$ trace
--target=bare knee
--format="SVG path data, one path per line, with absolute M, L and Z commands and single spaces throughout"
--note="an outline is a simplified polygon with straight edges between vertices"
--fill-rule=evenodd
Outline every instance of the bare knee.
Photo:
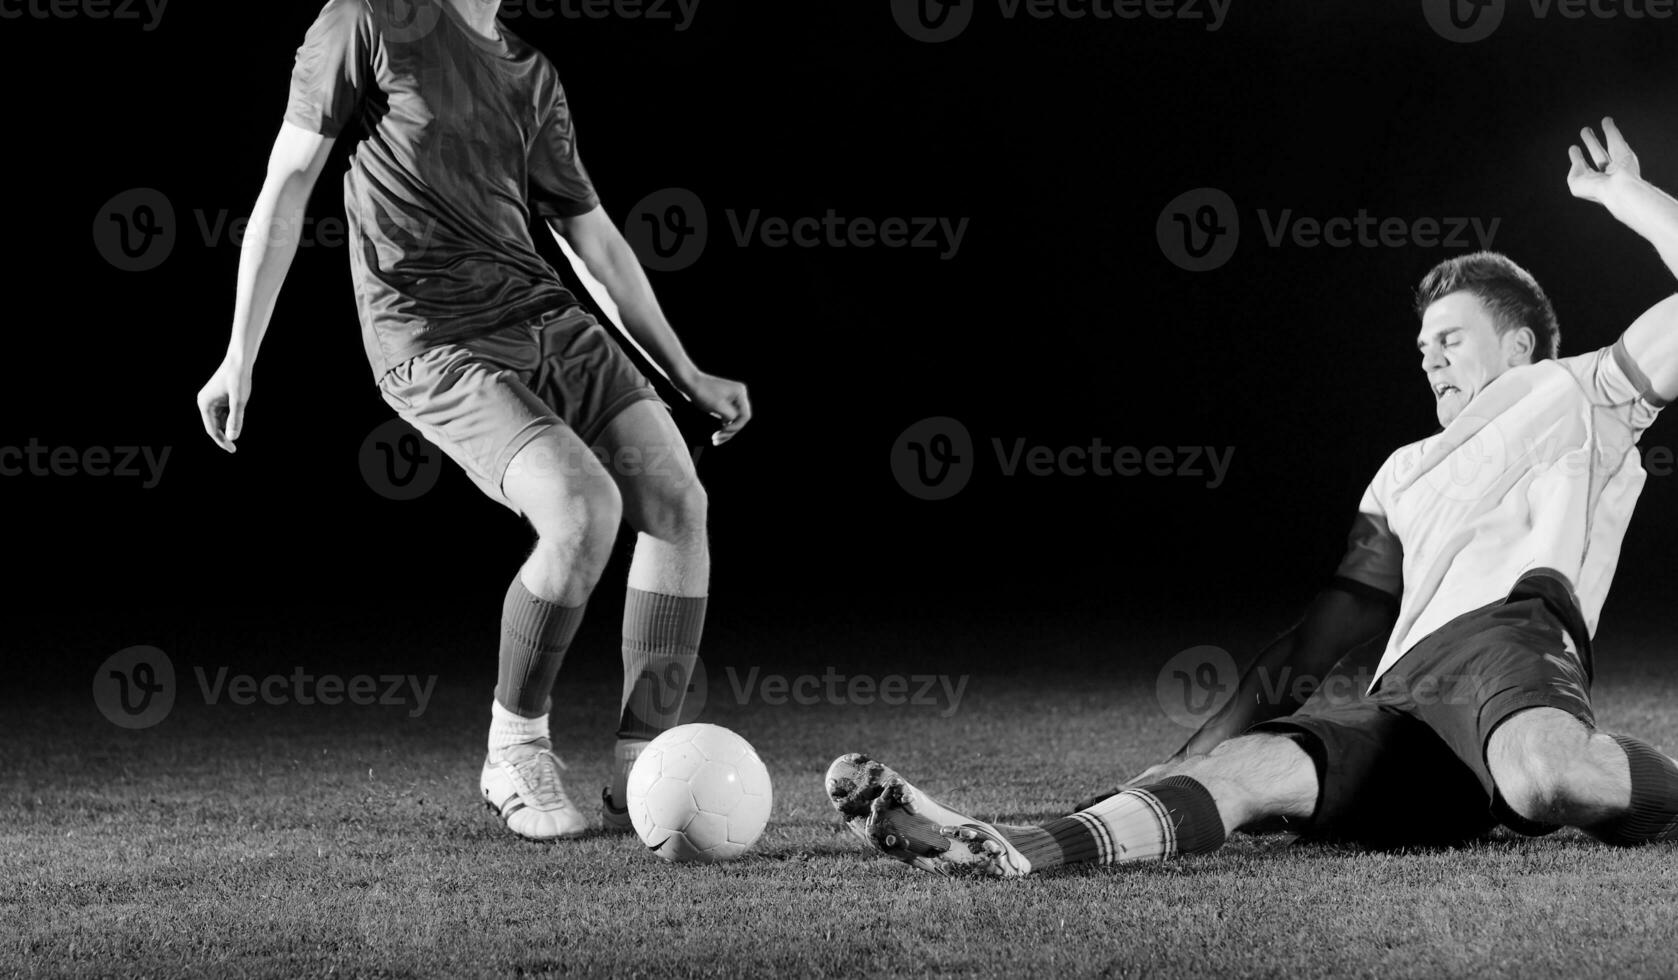
M 1487 745 L 1487 763 L 1501 800 L 1518 816 L 1538 824 L 1584 826 L 1600 819 L 1617 804 L 1623 779 L 1614 769 L 1618 754 L 1610 738 L 1591 731 L 1584 723 L 1559 709 L 1539 708 L 1513 715 L 1495 730 Z
M 1493 777 L 1498 792 L 1509 809 L 1528 821 L 1543 825 L 1561 825 L 1569 801 L 1565 762 L 1557 758 L 1535 754 L 1517 763 L 1503 768 Z
M 603 565 L 610 552 L 623 512 L 621 496 L 616 486 L 606 477 L 572 480 L 554 489 L 551 506 L 534 509 L 527 514 L 538 536 L 538 548 L 559 556 L 569 556 L 574 563 L 585 564 L 596 560 Z
M 668 484 L 642 492 L 630 507 L 630 524 L 638 531 L 665 542 L 683 545 L 703 542 L 706 535 L 709 505 L 708 493 L 696 477 L 674 484 Z

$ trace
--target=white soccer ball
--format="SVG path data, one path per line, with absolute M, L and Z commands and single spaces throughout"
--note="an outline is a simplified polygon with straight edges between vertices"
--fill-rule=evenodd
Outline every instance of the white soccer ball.
M 632 767 L 627 784 L 627 808 L 635 830 L 644 844 L 662 859 L 669 861 L 717 862 L 740 856 L 758 839 L 767 824 L 772 804 L 771 782 L 765 766 L 747 740 L 722 726 L 694 723 L 671 728 L 648 744 Z

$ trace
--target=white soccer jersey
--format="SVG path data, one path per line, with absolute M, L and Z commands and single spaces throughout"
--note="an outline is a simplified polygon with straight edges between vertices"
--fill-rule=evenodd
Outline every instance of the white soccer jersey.
M 1540 569 L 1550 570 L 1569 584 L 1589 635 L 1594 636 L 1628 523 L 1646 476 L 1635 446 L 1663 404 L 1621 342 L 1592 353 L 1510 369 L 1483 389 L 1442 432 L 1399 449 L 1388 458 L 1366 491 L 1339 574 L 1399 597 L 1399 615 L 1375 675 L 1377 679 L 1422 638 L 1460 615 L 1506 597 L 1523 576 Z

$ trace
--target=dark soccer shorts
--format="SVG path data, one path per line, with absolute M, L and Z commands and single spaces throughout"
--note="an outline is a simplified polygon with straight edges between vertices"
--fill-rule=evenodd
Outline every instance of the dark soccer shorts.
M 631 404 L 643 400 L 663 401 L 619 345 L 589 313 L 574 305 L 525 324 L 426 351 L 390 369 L 379 382 L 381 393 L 398 414 L 458 463 L 487 495 L 518 512 L 501 487 L 508 468 L 521 449 L 553 426 L 566 425 L 593 448 L 610 421 Z
M 1426 637 L 1381 676 L 1373 691 L 1344 700 L 1315 696 L 1294 715 L 1257 725 L 1251 731 L 1293 735 L 1313 759 L 1319 775 L 1319 801 L 1303 836 L 1387 847 L 1450 844 L 1480 836 L 1500 822 L 1534 836 L 1557 828 L 1531 824 L 1509 810 L 1498 795 L 1485 758 L 1486 743 L 1497 726 L 1514 713 L 1536 706 L 1558 707 L 1594 727 L 1589 694 L 1591 679 L 1589 638 L 1564 611 L 1569 608 L 1519 586 L 1509 598 L 1462 615 Z M 1571 633 L 1579 653 L 1568 651 L 1563 638 Z

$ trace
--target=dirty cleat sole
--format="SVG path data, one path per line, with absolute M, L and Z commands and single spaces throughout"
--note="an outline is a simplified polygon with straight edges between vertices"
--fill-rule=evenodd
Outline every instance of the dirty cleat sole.
M 876 850 L 919 869 L 943 875 L 973 873 L 1015 878 L 1030 873 L 1030 863 L 994 827 L 948 808 L 916 788 L 889 767 L 866 756 L 854 753 L 836 759 L 827 772 L 826 787 L 830 800 L 849 828 Z

